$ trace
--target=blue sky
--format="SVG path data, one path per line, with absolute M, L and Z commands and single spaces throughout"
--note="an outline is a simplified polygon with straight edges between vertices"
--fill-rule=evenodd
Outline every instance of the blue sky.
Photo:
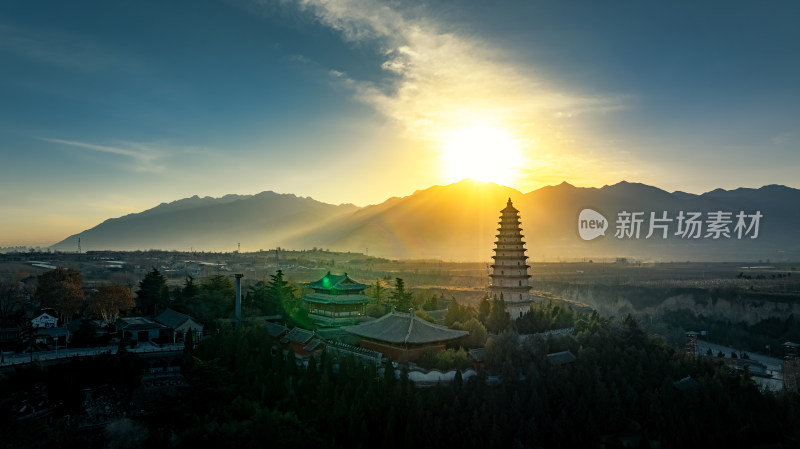
M 768 2 L 412 1 L 335 0 L 277 1 L 31 1 L 0 4 L 0 217 L 0 245 L 48 245 L 105 220 L 192 195 L 252 194 L 267 190 L 312 197 L 330 203 L 372 204 L 472 174 L 468 165 L 485 168 L 503 148 L 488 148 L 493 142 L 474 138 L 476 129 L 512 143 L 515 164 L 486 177 L 525 192 L 562 181 L 594 188 L 624 180 L 648 183 L 664 189 L 700 193 L 717 188 L 758 187 L 772 183 L 800 187 L 800 87 L 799 5 L 789 1 Z M 450 171 L 449 150 L 467 163 Z M 471 139 L 483 142 L 476 149 L 458 147 Z

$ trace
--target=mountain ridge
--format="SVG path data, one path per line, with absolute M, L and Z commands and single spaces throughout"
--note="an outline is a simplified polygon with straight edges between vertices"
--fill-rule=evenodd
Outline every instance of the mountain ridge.
M 80 237 L 84 250 L 101 249 L 233 250 L 240 242 L 244 251 L 279 247 L 296 248 L 321 247 L 345 251 L 368 251 L 373 255 L 395 258 L 439 258 L 449 260 L 490 260 L 499 213 L 509 197 L 520 212 L 529 255 L 534 260 L 582 257 L 632 257 L 642 259 L 669 258 L 673 260 L 735 260 L 789 257 L 800 258 L 800 214 L 795 205 L 800 203 L 800 190 L 775 184 L 755 188 L 717 189 L 699 195 L 678 191 L 671 193 L 653 186 L 625 181 L 601 187 L 576 187 L 566 182 L 523 193 L 511 187 L 471 180 L 463 180 L 456 183 L 432 186 L 402 197 L 392 197 L 381 203 L 361 207 L 346 203 L 331 205 L 312 198 L 266 191 L 253 195 L 230 194 L 217 198 L 195 196 L 161 204 L 144 211 L 106 220 L 94 227 L 71 236 L 52 246 L 56 250 L 74 250 Z M 577 230 L 577 212 L 586 208 L 597 210 L 612 224 L 621 211 L 664 212 L 674 218 L 679 211 L 711 212 L 719 210 L 732 213 L 761 211 L 764 216 L 758 240 L 728 239 L 722 242 L 704 238 L 688 242 L 670 235 L 668 239 L 615 239 L 611 226 L 605 237 L 590 241 L 580 240 Z

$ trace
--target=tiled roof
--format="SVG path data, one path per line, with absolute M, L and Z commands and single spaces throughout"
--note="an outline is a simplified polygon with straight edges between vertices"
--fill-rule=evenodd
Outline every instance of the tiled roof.
M 288 332 L 288 328 L 284 325 L 270 322 L 266 322 L 266 327 L 267 331 L 271 337 L 276 338 L 281 337 Z
M 304 345 L 308 343 L 314 336 L 313 332 L 308 330 L 297 327 L 295 327 L 280 341 L 284 343 L 293 342 L 300 343 Z
M 154 318 L 157 322 L 174 329 L 183 325 L 186 321 L 191 320 L 198 322 L 189 316 L 168 308 L 163 312 Z
M 556 365 L 560 365 L 575 362 L 576 358 L 571 352 L 570 350 L 564 351 L 548 354 L 547 355 L 547 359 L 551 364 Z
M 304 284 L 306 287 L 323 290 L 340 291 L 360 291 L 366 289 L 368 285 L 359 283 L 350 279 L 346 273 L 342 275 L 333 275 L 329 272 L 318 281 Z
M 412 313 L 404 313 L 393 311 L 388 314 L 370 322 L 345 328 L 348 332 L 362 337 L 390 343 L 427 343 L 452 340 L 468 335 L 468 331 L 456 330 L 430 323 L 416 316 Z
M 303 296 L 303 300 L 309 302 L 325 304 L 365 304 L 369 302 L 369 298 L 365 295 L 361 294 L 339 294 L 335 295 L 316 293 L 313 293 Z
M 476 362 L 484 362 L 485 360 L 485 348 L 475 348 L 473 349 L 469 349 L 468 352 L 469 356 L 473 358 Z
M 314 339 L 306 345 L 303 349 L 308 352 L 313 351 L 321 346 L 324 346 L 324 342 L 322 340 L 318 339 Z
M 165 326 L 143 317 L 125 317 L 123 318 L 118 318 L 117 323 L 117 330 L 123 330 L 132 332 L 135 331 L 157 329 L 164 328 Z
M 684 378 L 673 382 L 673 384 L 677 389 L 682 390 L 687 390 L 698 386 L 699 385 L 697 381 L 691 378 L 691 375 Z

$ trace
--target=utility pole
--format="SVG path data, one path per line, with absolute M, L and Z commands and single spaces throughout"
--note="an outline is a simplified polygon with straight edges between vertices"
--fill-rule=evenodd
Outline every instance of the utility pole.
M 235 321 L 236 331 L 240 330 L 242 321 L 241 293 L 241 279 L 243 276 L 243 274 L 235 274 L 235 289 L 236 293 L 235 304 Z

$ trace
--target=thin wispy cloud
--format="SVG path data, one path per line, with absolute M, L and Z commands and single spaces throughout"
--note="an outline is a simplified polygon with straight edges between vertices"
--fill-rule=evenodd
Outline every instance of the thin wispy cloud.
M 131 142 L 123 143 L 129 148 L 124 148 L 117 146 L 99 145 L 90 143 L 51 138 L 40 138 L 40 140 L 80 148 L 88 149 L 93 151 L 126 157 L 127 161 L 123 165 L 126 169 L 139 172 L 160 173 L 166 168 L 157 162 L 165 155 L 160 150 L 152 146 L 146 144 Z
M 773 137 L 770 141 L 775 145 L 781 145 L 789 143 L 794 140 L 794 132 L 783 132 Z
M 92 37 L 50 28 L 42 29 L 18 26 L 4 21 L 0 17 L 0 52 L 8 52 L 16 54 L 32 61 L 87 72 L 111 69 L 129 71 L 142 68 L 142 64 L 135 58 L 128 56 L 120 49 Z
M 520 135 L 533 126 L 539 138 L 567 125 L 555 116 L 573 116 L 590 111 L 615 109 L 621 105 L 619 99 L 571 93 L 551 85 L 527 69 L 515 66 L 511 56 L 470 36 L 453 31 L 432 19 L 420 17 L 402 9 L 399 3 L 387 3 L 375 0 L 304 0 L 299 3 L 300 9 L 309 13 L 320 23 L 338 31 L 349 42 L 376 45 L 382 50 L 382 67 L 389 83 L 357 79 L 338 68 L 331 68 L 330 76 L 352 89 L 356 97 L 399 123 L 412 137 L 434 140 L 440 130 L 488 121 L 508 127 Z

